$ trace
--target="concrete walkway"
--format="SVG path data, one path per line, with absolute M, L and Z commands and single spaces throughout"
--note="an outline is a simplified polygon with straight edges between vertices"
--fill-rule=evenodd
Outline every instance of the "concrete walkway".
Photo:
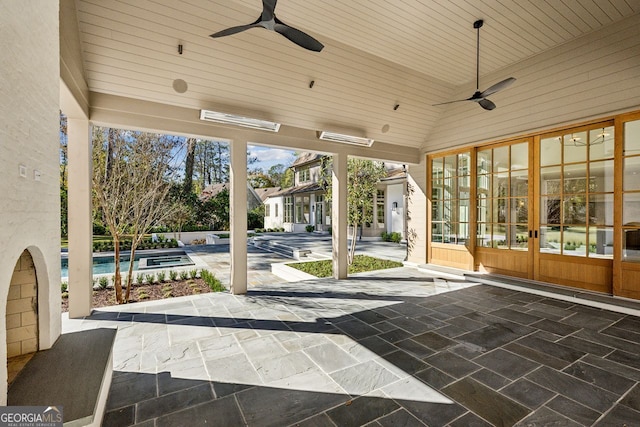
M 252 287 L 245 296 L 216 293 L 99 309 L 86 319 L 70 320 L 63 316 L 63 332 L 103 327 L 118 328 L 114 354 L 114 376 L 103 426 L 347 426 L 383 426 L 598 425 L 634 425 L 640 417 L 640 322 L 640 318 L 537 295 L 485 285 L 447 280 L 435 273 L 406 267 L 353 276 L 348 280 L 319 279 L 296 283 L 273 283 Z

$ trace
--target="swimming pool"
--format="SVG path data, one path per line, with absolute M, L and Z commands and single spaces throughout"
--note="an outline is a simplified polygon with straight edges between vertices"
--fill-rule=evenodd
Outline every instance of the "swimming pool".
M 185 266 L 194 265 L 194 263 L 185 251 L 165 251 L 161 252 L 151 252 L 137 253 L 134 258 L 134 271 L 139 270 Z M 93 274 L 110 274 L 115 272 L 114 256 L 110 255 L 106 256 L 102 255 L 94 255 L 93 260 Z M 130 254 L 120 255 L 120 271 L 128 271 L 130 260 Z M 61 277 L 68 277 L 68 258 L 65 256 L 61 258 Z

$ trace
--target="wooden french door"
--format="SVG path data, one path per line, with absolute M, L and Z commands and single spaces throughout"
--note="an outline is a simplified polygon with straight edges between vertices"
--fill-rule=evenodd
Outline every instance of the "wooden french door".
M 534 279 L 534 244 L 537 234 L 534 226 L 535 198 L 532 174 L 534 167 L 534 146 L 532 137 L 478 148 L 476 155 L 477 200 L 475 261 L 477 270 L 530 279 Z

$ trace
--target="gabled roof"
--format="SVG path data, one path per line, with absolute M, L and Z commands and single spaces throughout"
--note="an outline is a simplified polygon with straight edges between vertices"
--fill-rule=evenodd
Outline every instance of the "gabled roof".
M 322 154 L 315 153 L 309 152 L 305 152 L 300 154 L 296 160 L 292 163 L 291 168 L 295 168 L 311 163 L 320 161 L 323 156 Z
M 309 183 L 305 184 L 296 186 L 283 189 L 268 196 L 269 197 L 281 197 L 286 196 L 303 193 L 311 193 L 325 190 L 317 183 Z
M 282 187 L 268 187 L 266 188 L 259 188 L 255 189 L 256 194 L 258 195 L 263 202 L 271 195 L 282 190 Z

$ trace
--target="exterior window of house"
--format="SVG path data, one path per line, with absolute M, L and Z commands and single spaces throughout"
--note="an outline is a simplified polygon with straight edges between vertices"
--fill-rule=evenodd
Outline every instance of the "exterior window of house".
M 265 217 L 269 217 L 270 215 L 270 206 L 269 204 L 265 204 Z
M 310 208 L 309 203 L 310 199 L 309 196 L 300 196 L 295 198 L 295 207 L 296 211 L 295 222 L 305 224 L 309 223 L 309 216 Z
M 470 152 L 457 153 L 432 160 L 432 176 L 431 181 L 432 193 L 431 197 L 432 205 L 432 242 L 463 245 L 469 240 L 470 196 Z
M 274 215 L 277 219 L 278 215 L 278 205 L 276 205 L 278 204 L 274 205 Z
M 310 169 L 307 165 L 307 167 L 300 169 L 298 173 L 299 173 L 299 182 L 306 182 L 310 181 Z
M 627 262 L 640 262 L 640 154 L 640 120 L 624 123 L 623 168 L 623 220 L 622 224 L 623 228 L 623 260 Z
M 291 196 L 285 196 L 284 199 L 284 222 L 287 223 L 292 223 L 293 221 L 293 197 Z
M 614 127 L 604 125 L 600 127 L 541 138 L 540 144 L 540 252 L 583 257 L 613 258 L 613 243 L 614 165 Z M 625 186 L 624 190 L 638 189 L 631 183 L 633 175 L 625 170 Z M 637 158 L 625 157 L 625 169 L 637 162 Z
M 377 224 L 378 228 L 383 228 L 385 224 L 385 190 L 377 190 L 376 205 L 377 220 Z

